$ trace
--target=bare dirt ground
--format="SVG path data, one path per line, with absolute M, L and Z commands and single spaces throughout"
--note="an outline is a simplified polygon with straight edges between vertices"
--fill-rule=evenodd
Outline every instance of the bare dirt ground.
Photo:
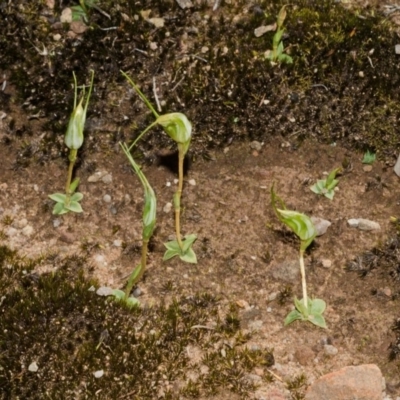
M 275 389 L 288 399 L 301 399 L 307 385 L 321 375 L 347 365 L 375 363 L 383 370 L 389 396 L 400 395 L 399 365 L 394 348 L 398 342 L 392 327 L 399 314 L 399 238 L 391 217 L 399 216 L 399 179 L 393 172 L 396 139 L 387 139 L 371 169 L 361 162 L 367 141 L 374 150 L 379 138 L 363 136 L 366 122 L 354 124 L 347 137 L 346 123 L 360 115 L 334 99 L 329 103 L 324 92 L 315 98 L 297 82 L 274 86 L 283 97 L 258 91 L 250 112 L 271 122 L 262 124 L 247 118 L 237 103 L 212 113 L 199 100 L 190 112 L 194 117 L 193 145 L 186 171 L 182 205 L 182 232 L 198 234 L 194 247 L 199 263 L 191 266 L 175 259 L 163 263 L 164 244 L 174 233 L 174 214 L 168 206 L 176 189 L 177 171 L 173 145 L 158 131 L 150 136 L 136 156 L 157 195 L 157 227 L 149 248 L 149 264 L 144 277 L 135 290 L 144 311 L 139 317 L 106 302 L 91 290 L 103 286 L 122 288 L 133 267 L 140 263 L 143 190 L 119 147 L 118 140 L 129 140 L 137 129 L 135 112 L 142 127 L 146 112 L 135 99 L 127 83 L 119 81 L 102 93 L 98 88 L 96 108 L 88 121 L 88 135 L 75 173 L 81 180 L 83 214 L 52 215 L 49 194 L 64 190 L 67 163 L 62 137 L 45 127 L 60 115 L 31 118 L 36 109 L 23 107 L 12 79 L 4 99 L 4 114 L 0 120 L 0 223 L 3 279 L 0 306 L 8 325 L 0 342 L 4 344 L 0 358 L 0 383 L 7 398 L 41 398 L 46 390 L 51 399 L 64 393 L 64 398 L 198 398 L 207 399 L 272 398 Z M 305 258 L 309 295 L 326 300 L 327 331 L 299 321 L 284 328 L 283 319 L 293 307 L 293 296 L 302 297 L 297 261 L 299 241 L 278 221 L 269 202 L 272 184 L 290 209 L 330 220 L 331 226 L 308 250 Z M 153 374 L 141 388 L 136 366 L 148 355 L 134 350 L 135 340 L 152 335 L 151 323 L 161 318 L 150 313 L 160 305 L 171 311 L 180 300 L 184 303 L 177 315 L 184 320 L 186 307 L 190 302 L 191 327 L 202 332 L 182 343 L 177 333 L 171 345 L 177 347 L 175 364 L 160 354 Z M 32 317 L 6 314 L 6 306 L 23 303 L 24 291 L 39 299 L 42 293 L 64 293 L 67 283 L 60 281 L 50 290 L 39 278 L 56 276 L 68 264 L 67 278 L 82 298 L 75 301 L 73 291 L 61 301 L 71 303 L 71 310 L 58 317 L 59 303 L 50 296 L 38 304 Z M 336 167 L 343 167 L 333 201 L 311 192 L 310 186 Z M 362 231 L 348 226 L 347 219 L 364 218 L 380 223 L 379 231 Z M 365 102 L 370 92 L 351 74 L 355 87 L 339 91 L 345 103 L 353 90 Z M 265 353 L 274 359 L 248 361 L 253 355 L 238 353 L 246 348 Z M 380 109 L 395 126 L 396 112 L 391 103 Z M 17 251 L 26 261 L 12 264 L 5 248 Z M 321 144 L 319 133 L 330 123 L 336 127 Z M 38 359 L 39 373 L 36 381 L 26 368 Z M 298 92 L 301 104 L 314 100 L 307 117 L 295 98 Z M 200 37 L 186 39 L 189 46 L 210 45 Z M 110 337 L 96 354 L 100 333 L 107 331 Z M 105 371 L 104 380 L 93 378 L 94 367 Z M 183 107 L 182 93 L 167 104 Z M 344 115 L 342 122 L 334 120 L 330 113 L 337 109 Z M 171 347 L 150 340 L 148 348 Z M 224 367 L 212 367 L 211 356 L 219 359 Z M 150 333 L 131 334 L 140 327 L 148 327 Z M 184 21 L 202 27 L 196 16 Z M 314 130 L 307 136 L 308 117 Z M 174 76 L 172 65 L 163 78 Z M 286 80 L 283 69 L 275 77 Z M 226 372 L 226 382 L 215 377 Z M 264 83 L 256 71 L 254 81 Z M 50 334 L 57 324 L 63 329 Z M 196 309 L 204 309 L 206 314 L 196 314 Z M 183 40 L 178 51 L 185 53 Z M 238 362 L 240 373 L 233 375 Z M 62 106 L 70 110 L 70 100 Z M 354 36 L 348 30 L 347 41 Z M 321 98 L 321 109 L 315 111 Z

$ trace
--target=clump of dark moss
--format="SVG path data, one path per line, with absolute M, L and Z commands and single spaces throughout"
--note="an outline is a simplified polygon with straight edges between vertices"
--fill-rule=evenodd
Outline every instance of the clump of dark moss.
M 44 162 L 59 154 L 57 136 L 63 132 L 70 112 L 73 93 L 71 89 L 72 71 L 76 72 L 79 81 L 85 81 L 90 69 L 96 70 L 95 91 L 88 113 L 88 136 L 97 135 L 94 141 L 85 141 L 88 152 L 104 151 L 118 140 L 133 137 L 147 124 L 146 113 L 137 96 L 133 96 L 119 71 L 126 70 L 148 95 L 152 92 L 152 78 L 156 77 L 162 98 L 166 104 L 163 111 L 184 111 L 193 122 L 195 129 L 192 149 L 206 157 L 209 149 L 237 140 L 254 139 L 267 142 L 277 135 L 289 137 L 295 148 L 305 139 L 310 137 L 330 143 L 338 142 L 360 149 L 375 148 L 379 156 L 391 158 L 394 150 L 398 149 L 396 122 L 400 116 L 400 107 L 396 102 L 400 89 L 400 76 L 397 56 L 393 50 L 396 39 L 389 22 L 367 10 L 349 10 L 333 0 L 297 0 L 288 7 L 285 43 L 295 64 L 271 66 L 262 55 L 271 46 L 273 31 L 259 38 L 255 37 L 254 29 L 262 24 L 272 23 L 284 1 L 262 2 L 250 9 L 243 0 L 228 6 L 222 4 L 215 14 L 205 2 L 196 2 L 193 8 L 182 10 L 175 1 L 143 1 L 138 2 L 102 1 L 101 7 L 110 15 L 110 19 L 92 9 L 89 17 L 89 28 L 79 39 L 65 36 L 69 26 L 56 24 L 62 11 L 58 3 L 52 13 L 42 3 L 17 0 L 1 5 L 0 16 L 6 23 L 0 41 L 3 65 L 17 91 L 19 100 L 29 114 L 44 112 L 43 127 L 47 134 L 42 148 L 35 155 Z M 168 139 L 156 129 L 141 146 L 146 150 L 168 146 Z M 140 16 L 141 10 L 153 10 L 151 15 L 165 18 L 165 27 L 157 28 Z M 52 34 L 61 33 L 62 41 L 53 41 Z M 137 125 L 133 132 L 128 116 L 134 118 Z M 157 49 L 151 51 L 149 43 L 157 43 Z M 48 55 L 40 55 L 44 46 Z M 63 7 L 77 2 L 63 2 Z
M 0 335 L 0 375 L 1 399 L 20 398 L 28 399 L 57 398 L 107 399 L 125 396 L 135 399 L 155 399 L 163 392 L 164 398 L 173 399 L 180 395 L 195 398 L 205 393 L 216 393 L 221 390 L 237 392 L 245 399 L 253 386 L 245 377 L 255 366 L 270 366 L 273 361 L 272 351 L 266 350 L 251 351 L 241 345 L 245 342 L 230 311 L 221 321 L 218 310 L 218 299 L 205 293 L 173 301 L 169 306 L 162 304 L 130 310 L 96 295 L 94 289 L 96 283 L 86 279 L 83 272 L 87 267 L 84 257 L 74 256 L 60 261 L 50 255 L 46 261 L 54 260 L 58 268 L 55 272 L 39 275 L 34 272 L 35 263 L 43 259 L 31 261 L 20 259 L 17 254 L 6 247 L 0 247 L 0 317 L 2 324 Z M 202 360 L 189 360 L 188 346 L 194 346 L 200 349 L 203 355 Z M 230 337 L 237 337 L 237 344 L 215 350 L 215 346 Z M 97 371 L 103 371 L 104 375 L 98 379 L 93 375 Z M 197 374 L 201 366 L 208 369 L 207 373 Z M 30 365 L 37 365 L 37 371 L 30 371 Z M 186 377 L 191 370 L 190 378 Z

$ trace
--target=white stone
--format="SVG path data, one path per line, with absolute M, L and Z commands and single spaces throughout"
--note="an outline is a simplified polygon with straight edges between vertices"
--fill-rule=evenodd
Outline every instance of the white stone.
M 196 186 L 196 182 L 195 179 L 191 179 L 187 182 L 192 186 Z
M 398 157 L 398 158 L 394 167 L 394 171 L 396 174 L 396 175 L 400 177 L 400 153 Z
M 72 12 L 71 8 L 65 8 L 62 12 L 61 16 L 60 17 L 60 22 L 63 23 L 71 23 L 72 21 Z
M 335 355 L 338 353 L 338 349 L 335 346 L 327 344 L 325 345 L 324 346 L 324 350 L 325 354 L 330 355 Z
M 110 203 L 111 201 L 111 196 L 107 194 L 103 196 L 103 201 L 106 203 Z
M 332 261 L 328 259 L 322 259 L 321 261 L 322 267 L 327 268 L 331 268 L 332 264 Z
M 28 370 L 31 372 L 37 372 L 39 368 L 36 362 L 32 362 L 28 367 Z
M 150 42 L 149 46 L 151 50 L 155 51 L 156 49 L 157 51 L 158 46 L 156 42 Z
M 396 54 L 400 54 L 400 44 L 396 44 L 395 47 L 395 52 Z
M 113 241 L 113 246 L 117 247 L 121 247 L 122 245 L 122 240 L 118 239 L 117 239 Z
M 102 179 L 103 183 L 108 184 L 112 182 L 112 174 L 107 174 L 103 176 Z
M 163 212 L 165 213 L 169 213 L 171 211 L 172 207 L 172 203 L 168 202 L 168 204 L 167 202 L 163 208 Z
M 325 234 L 328 228 L 331 224 L 331 222 L 322 218 L 313 216 L 310 218 L 315 227 L 317 232 L 317 236 L 321 236 L 321 235 Z
M 108 296 L 112 294 L 113 293 L 113 289 L 109 287 L 104 286 L 97 288 L 96 294 L 100 296 Z
M 347 221 L 350 227 L 357 228 L 361 230 L 366 231 L 380 230 L 381 228 L 379 223 L 366 219 L 360 218 L 358 219 L 350 219 Z
M 96 171 L 95 173 L 88 178 L 88 182 L 95 183 L 99 181 L 101 179 L 106 175 L 107 175 L 107 172 L 103 171 Z
M 104 371 L 102 370 L 97 370 L 99 371 L 95 371 L 93 374 L 95 378 L 100 378 L 104 375 Z

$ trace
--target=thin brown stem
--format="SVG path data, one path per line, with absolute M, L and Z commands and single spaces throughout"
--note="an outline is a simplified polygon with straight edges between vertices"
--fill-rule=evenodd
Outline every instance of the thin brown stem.
M 70 161 L 68 170 L 66 186 L 65 190 L 66 194 L 66 205 L 69 205 L 70 197 L 72 194 L 70 190 L 70 186 L 71 184 L 73 171 L 74 165 L 76 161 L 77 155 L 77 150 L 71 149 L 70 152 L 69 157 L 69 161 Z
M 174 196 L 175 214 L 175 220 L 176 236 L 179 247 L 183 250 L 183 245 L 181 237 L 180 222 L 180 210 L 181 212 L 180 202 L 183 189 L 183 172 L 184 156 L 184 152 L 182 148 L 178 145 L 179 154 L 178 177 L 179 178 L 178 183 L 178 189 Z
M 303 297 L 303 301 L 306 308 L 307 310 L 308 308 L 308 302 L 307 291 L 306 280 L 304 262 L 304 257 L 303 259 L 304 251 L 302 250 L 300 250 L 300 268 L 302 283 Z
M 132 273 L 130 278 L 129 278 L 127 286 L 125 292 L 126 297 L 128 298 L 133 287 L 142 277 L 144 273 L 146 268 L 147 258 L 148 244 L 148 240 L 144 240 L 142 244 L 142 247 L 141 262 L 135 269 Z M 135 277 L 135 272 L 138 267 L 140 269 L 137 275 Z

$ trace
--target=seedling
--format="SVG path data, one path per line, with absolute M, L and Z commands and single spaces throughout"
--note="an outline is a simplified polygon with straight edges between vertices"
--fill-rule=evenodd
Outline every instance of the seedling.
M 148 243 L 154 231 L 156 220 L 156 197 L 154 191 L 141 170 L 134 160 L 126 144 L 120 144 L 131 165 L 142 184 L 144 189 L 144 201 L 143 220 L 142 243 L 141 263 L 135 267 L 129 278 L 125 291 L 117 289 L 113 290 L 112 294 L 117 300 L 125 302 L 130 307 L 138 305 L 139 301 L 134 297 L 130 296 L 131 291 L 135 284 L 140 280 L 144 273 L 146 268 L 147 260 Z
M 330 172 L 327 178 L 327 179 L 318 180 L 317 183 L 310 187 L 311 190 L 315 193 L 321 195 L 323 195 L 329 199 L 332 200 L 334 196 L 335 192 L 334 190 L 339 181 L 335 178 L 337 173 L 341 171 L 341 168 L 336 168 Z
M 109 19 L 111 19 L 110 15 L 100 8 L 99 8 L 97 4 L 100 1 L 96 0 L 79 0 L 79 5 L 73 6 L 71 7 L 72 13 L 72 20 L 75 21 L 84 21 L 87 25 L 89 21 L 89 15 L 90 9 L 94 9 Z
M 368 151 L 364 154 L 362 162 L 364 164 L 373 164 L 375 162 L 376 158 L 376 154 L 367 150 Z
M 82 106 L 85 97 L 84 88 L 83 89 L 83 94 L 78 104 L 77 103 L 77 82 L 75 74 L 73 73 L 75 87 L 74 108 L 70 118 L 64 140 L 66 145 L 70 149 L 69 160 L 70 161 L 68 170 L 65 194 L 60 193 L 56 193 L 48 196 L 57 203 L 56 204 L 53 209 L 53 214 L 59 215 L 67 213 L 70 211 L 80 213 L 83 211 L 79 201 L 83 198 L 83 194 L 75 191 L 79 184 L 79 178 L 76 178 L 71 184 L 74 165 L 76 161 L 78 149 L 82 146 L 84 139 L 84 135 L 83 134 L 87 110 L 93 86 L 94 71 L 91 71 L 92 75 L 89 92 L 86 100 L 85 107 Z
M 129 151 L 145 133 L 158 124 L 162 126 L 165 132 L 177 143 L 179 160 L 178 165 L 178 188 L 174 195 L 173 200 L 175 215 L 175 223 L 176 239 L 164 244 L 167 249 L 164 255 L 163 260 L 165 261 L 178 255 L 184 261 L 190 263 L 197 263 L 197 259 L 195 253 L 192 248 L 192 245 L 198 236 L 193 234 L 187 235 L 182 240 L 180 222 L 180 216 L 181 208 L 180 204 L 183 188 L 183 172 L 184 158 L 189 148 L 191 139 L 192 127 L 191 123 L 185 115 L 181 113 L 171 113 L 163 115 L 159 115 L 146 97 L 128 75 L 121 71 L 126 78 L 156 118 L 155 122 L 149 125 L 138 137 L 129 148 Z
M 274 186 L 271 187 L 271 204 L 279 220 L 291 229 L 300 239 L 300 245 L 299 260 L 301 276 L 303 297 L 303 300 L 294 299 L 296 310 L 291 311 L 285 319 L 284 325 L 287 325 L 296 320 L 308 321 L 322 328 L 326 328 L 326 323 L 322 315 L 326 306 L 324 301 L 319 299 L 309 299 L 307 295 L 307 289 L 304 262 L 304 253 L 316 236 L 317 232 L 310 218 L 304 214 L 295 211 L 287 210 L 283 200 L 274 192 Z
M 272 45 L 272 50 L 268 50 L 265 54 L 265 58 L 271 61 L 271 63 L 275 63 L 280 62 L 289 64 L 293 63 L 292 57 L 284 53 L 284 45 L 282 39 L 283 34 L 285 30 L 283 27 L 284 20 L 286 19 L 287 14 L 286 10 L 286 6 L 283 6 L 280 10 L 277 19 L 277 25 L 276 32 L 274 35 Z

